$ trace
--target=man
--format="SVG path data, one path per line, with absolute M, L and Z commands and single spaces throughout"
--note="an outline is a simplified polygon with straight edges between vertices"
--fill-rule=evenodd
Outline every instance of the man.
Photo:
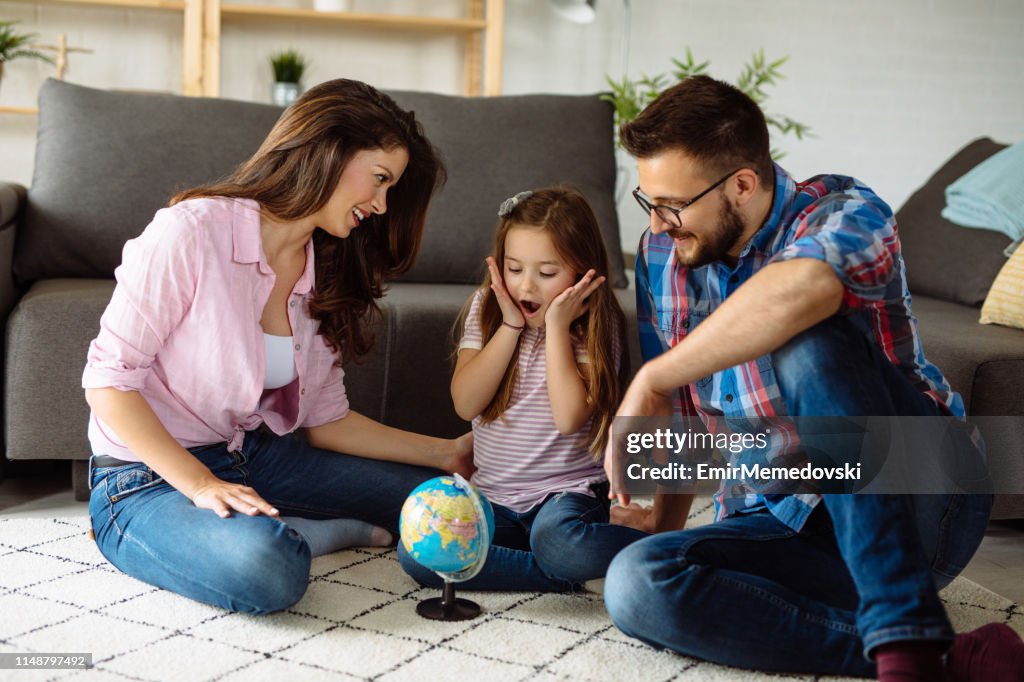
M 765 116 L 751 99 L 732 86 L 703 76 L 690 78 L 665 92 L 620 133 L 625 147 L 637 159 L 640 185 L 634 195 L 651 220 L 636 257 L 638 320 L 645 360 L 617 412 L 620 416 L 696 415 L 710 428 L 732 417 L 869 416 L 890 415 L 964 417 L 963 403 L 936 367 L 924 358 L 911 309 L 895 222 L 890 207 L 860 182 L 844 176 L 820 176 L 799 184 L 771 160 Z M 984 536 L 992 495 L 720 494 L 716 496 L 716 524 L 655 535 L 625 548 L 611 564 L 604 593 L 613 622 L 624 632 L 653 645 L 724 664 L 763 670 L 842 675 L 877 676 L 882 680 L 1019 680 L 1024 643 L 1004 624 L 955 637 L 936 592 L 964 567 Z M 628 522 L 651 531 L 669 528 L 690 507 L 688 495 L 659 495 L 652 513 L 625 508 Z M 621 491 L 609 452 L 605 462 L 617 493 Z M 964 456 L 978 458 L 973 441 L 963 438 Z

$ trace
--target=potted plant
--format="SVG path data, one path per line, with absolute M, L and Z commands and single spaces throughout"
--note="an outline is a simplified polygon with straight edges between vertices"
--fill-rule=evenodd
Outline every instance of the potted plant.
M 270 62 L 274 75 L 275 80 L 272 90 L 272 102 L 279 106 L 288 106 L 298 97 L 302 90 L 301 85 L 302 77 L 309 64 L 307 59 L 292 48 L 275 54 L 270 57 Z
M 615 123 L 616 133 L 622 125 L 636 118 L 643 109 L 666 89 L 691 76 L 706 74 L 709 62 L 696 63 L 691 51 L 687 47 L 686 60 L 672 59 L 675 68 L 671 75 L 661 74 L 652 77 L 644 75 L 637 81 L 624 76 L 620 82 L 606 77 L 612 93 L 603 95 L 602 99 L 611 102 L 615 109 Z M 762 107 L 767 98 L 766 87 L 774 85 L 777 79 L 782 78 L 780 68 L 789 58 L 784 57 L 768 63 L 762 50 L 752 56 L 735 83 L 736 87 L 749 96 Z M 784 135 L 793 134 L 798 140 L 809 134 L 809 127 L 787 116 L 765 113 L 766 120 L 769 127 Z M 779 150 L 772 147 L 771 156 L 778 161 L 785 154 Z
M 54 61 L 52 57 L 31 48 L 30 42 L 35 39 L 36 33 L 18 33 L 14 26 L 18 22 L 10 21 L 0 21 L 0 83 L 2 81 L 5 64 L 17 58 L 36 58 L 52 64 Z

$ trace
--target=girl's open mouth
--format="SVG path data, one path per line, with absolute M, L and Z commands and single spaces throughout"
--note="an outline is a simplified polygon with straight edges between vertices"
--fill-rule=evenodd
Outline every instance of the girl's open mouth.
M 541 304 L 532 301 L 526 300 L 520 300 L 519 302 L 521 307 L 524 311 L 528 317 L 530 317 L 537 313 L 541 306 Z

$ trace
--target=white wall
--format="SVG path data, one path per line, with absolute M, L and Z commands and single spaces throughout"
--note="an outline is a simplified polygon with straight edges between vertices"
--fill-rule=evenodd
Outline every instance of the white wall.
M 864 179 L 896 208 L 950 154 L 975 136 L 987 135 L 1004 142 L 1024 141 L 1024 3 L 1020 0 L 845 0 L 776 0 L 766 3 L 743 0 L 633 0 L 629 62 L 630 74 L 664 72 L 689 45 L 700 60 L 711 60 L 711 75 L 732 81 L 752 53 L 762 47 L 769 57 L 791 56 L 783 71 L 787 77 L 773 92 L 766 109 L 809 123 L 816 137 L 800 142 L 782 138 L 775 143 L 788 153 L 782 163 L 800 178 L 820 172 L 843 172 Z M 264 20 L 233 19 L 224 25 L 222 92 L 225 97 L 266 100 L 270 79 L 267 54 L 292 45 L 313 58 L 308 83 L 339 76 L 359 78 L 385 88 L 418 89 L 461 93 L 461 42 L 451 37 L 350 29 L 293 22 L 276 26 Z M 22 20 L 21 28 L 38 32 L 42 41 L 51 42 L 64 30 L 72 44 L 96 49 L 93 55 L 72 54 L 68 81 L 96 87 L 139 88 L 179 92 L 181 79 L 180 19 L 172 13 L 22 2 L 0 1 L 0 18 Z M 623 69 L 623 3 L 619 0 L 598 0 L 596 23 L 581 27 L 555 17 L 543 0 L 506 0 L 505 93 L 590 93 L 604 89 L 606 72 L 617 76 Z M 0 113 L 0 178 L 29 184 L 36 124 L 32 117 Z M 52 67 L 29 60 L 9 63 L 0 90 L 0 104 L 28 105 Z M 461 0 L 354 0 L 355 10 L 381 11 L 428 7 L 431 14 L 458 15 Z M 622 202 L 623 244 L 632 251 L 644 220 L 630 200 Z M 267 0 L 276 4 L 311 0 Z

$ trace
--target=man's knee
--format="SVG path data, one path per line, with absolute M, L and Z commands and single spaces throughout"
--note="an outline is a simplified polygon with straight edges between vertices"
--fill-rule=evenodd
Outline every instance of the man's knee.
M 611 562 L 605 579 L 604 598 L 607 610 L 615 626 L 627 635 L 647 640 L 651 638 L 647 630 L 652 624 L 651 612 L 654 606 L 671 597 L 658 591 L 654 578 L 662 551 L 658 544 L 653 542 L 657 536 L 633 543 L 621 550 Z
M 772 368 L 785 396 L 787 387 L 794 391 L 807 390 L 819 386 L 826 388 L 834 384 L 835 374 L 839 364 L 850 362 L 852 356 L 863 354 L 863 359 L 868 360 L 868 348 L 862 334 L 847 318 L 836 315 L 821 322 L 802 332 L 771 353 Z

